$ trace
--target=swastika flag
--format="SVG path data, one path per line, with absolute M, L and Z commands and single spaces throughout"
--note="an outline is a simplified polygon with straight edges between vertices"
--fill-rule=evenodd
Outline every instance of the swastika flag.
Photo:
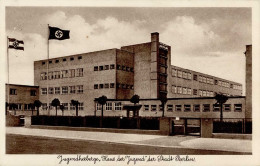
M 69 35 L 70 31 L 68 30 L 63 30 L 59 28 L 55 27 L 50 27 L 49 25 L 49 40 L 53 39 L 56 40 L 62 40 L 69 39 L 70 37 Z
M 14 38 L 8 38 L 9 41 L 8 48 L 20 50 L 24 50 L 24 42 L 22 40 L 18 40 Z

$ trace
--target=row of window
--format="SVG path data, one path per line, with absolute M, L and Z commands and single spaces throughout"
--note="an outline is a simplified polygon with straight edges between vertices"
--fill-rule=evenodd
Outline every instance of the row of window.
M 76 107 L 71 104 L 73 103 L 62 103 L 60 104 L 64 106 L 64 110 L 76 110 Z M 84 110 L 84 103 L 83 102 L 79 102 L 78 109 L 79 110 Z M 43 110 L 47 110 L 48 106 L 47 107 L 47 103 L 42 103 L 42 108 Z M 49 109 L 53 109 L 53 106 L 52 108 L 51 103 L 49 103 Z
M 50 80 L 54 79 L 67 78 L 79 77 L 83 77 L 83 68 L 79 68 L 75 69 L 64 70 L 58 71 L 52 71 L 48 72 L 48 79 Z M 47 80 L 47 74 L 46 72 L 42 72 L 40 75 L 41 80 Z
M 115 86 L 115 84 L 113 83 L 108 84 L 110 83 L 108 83 L 104 83 L 106 84 L 94 84 L 94 89 L 102 89 L 106 88 L 104 89 L 110 88 L 114 88 Z M 133 85 L 123 84 L 117 83 L 116 86 L 117 88 L 128 89 L 134 89 L 134 86 Z
M 10 95 L 17 95 L 17 89 L 11 88 L 10 89 Z M 30 90 L 30 96 L 36 96 L 36 90 Z
M 122 110 L 122 106 L 121 102 L 107 102 L 104 107 L 103 109 L 108 111 L 112 111 L 113 110 L 118 111 Z M 102 109 L 102 105 L 98 103 L 96 103 L 96 110 L 99 111 Z
M 83 85 L 79 85 L 75 86 L 68 86 L 56 87 L 52 88 L 54 87 L 49 87 L 48 90 L 48 94 L 68 94 L 68 93 L 72 94 L 79 93 L 77 94 L 82 94 L 83 92 Z M 41 93 L 42 95 L 46 95 L 47 93 L 47 88 L 41 88 Z
M 211 109 L 215 112 L 221 111 L 220 110 L 220 105 L 218 104 L 198 104 L 194 104 L 192 110 L 192 105 L 188 104 L 180 105 L 172 105 L 170 104 L 166 106 L 166 110 L 172 112 L 170 111 L 175 111 L 179 112 L 183 111 L 188 112 L 193 110 L 195 112 L 201 112 L 201 107 L 203 112 L 210 112 L 211 110 Z M 157 111 L 158 107 L 157 105 L 144 105 L 144 111 Z M 234 104 L 234 111 L 237 112 L 241 112 L 242 110 L 242 104 Z M 223 107 L 223 111 L 230 112 L 231 110 L 231 104 L 224 104 Z M 159 105 L 159 110 L 162 111 L 162 105 Z M 212 109 L 211 107 L 212 105 Z
M 109 70 L 115 69 L 115 65 L 114 64 L 110 64 L 110 65 L 94 66 L 94 71 L 99 71 L 108 70 L 111 69 Z M 123 65 L 116 65 L 117 70 L 121 70 L 131 72 L 132 72 L 135 70 L 131 67 L 130 67 Z
M 197 74 L 193 74 L 193 80 L 213 85 L 213 84 L 228 88 L 236 89 L 238 90 L 242 90 L 242 86 L 240 85 L 231 84 L 225 81 L 217 80 L 216 79 L 214 83 L 214 79 L 212 78 L 207 77 L 199 75 L 199 77 Z M 181 78 L 189 80 L 191 80 L 192 76 L 192 74 L 188 72 L 183 71 L 175 69 L 172 69 L 172 76 L 175 77 Z
M 49 60 L 49 64 L 52 64 L 53 62 L 58 63 L 61 61 L 60 59 L 55 59 L 57 60 Z M 70 57 L 69 59 L 70 61 L 74 61 L 75 58 L 74 57 Z M 67 60 L 67 58 L 62 58 L 63 63 L 64 62 L 68 61 Z M 78 56 L 77 59 L 80 60 L 82 59 L 82 56 Z M 47 63 L 44 61 L 43 60 L 42 65 L 45 65 Z

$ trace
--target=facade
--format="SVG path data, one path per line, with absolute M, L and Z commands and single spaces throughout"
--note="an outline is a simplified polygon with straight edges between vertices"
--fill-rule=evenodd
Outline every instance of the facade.
M 35 102 L 34 101 L 39 99 L 39 87 L 37 86 L 22 85 L 10 84 L 6 84 L 6 101 L 8 104 L 8 110 L 9 114 L 24 115 L 32 115 L 32 111 L 32 110 L 36 109 L 31 105 Z M 12 107 L 13 104 L 17 105 L 16 106 L 16 108 Z M 35 116 L 36 114 L 36 112 L 33 113 Z
M 55 110 L 48 106 L 54 98 L 58 98 L 65 107 L 64 115 L 75 115 L 75 108 L 70 104 L 72 99 L 80 101 L 79 110 L 79 116 L 92 115 L 99 115 L 100 106 L 93 100 L 103 95 L 115 102 L 108 102 L 105 107 L 107 116 L 126 116 L 123 105 L 129 104 L 129 100 L 134 94 L 138 94 L 142 100 L 140 101 L 142 105 L 139 116 L 159 116 L 159 107 L 158 99 L 168 97 L 169 111 L 171 106 L 179 110 L 180 105 L 176 107 L 176 101 L 182 101 L 177 99 L 184 99 L 181 107 L 189 109 L 187 105 L 190 105 L 190 110 L 197 108 L 195 101 L 200 104 L 201 113 L 195 116 L 205 115 L 202 113 L 203 103 L 211 106 L 205 105 L 209 110 L 213 110 L 214 99 L 215 93 L 222 93 L 232 97 L 229 101 L 232 102 L 226 109 L 232 111 L 237 109 L 244 114 L 244 98 L 238 97 L 242 95 L 242 85 L 237 83 L 209 75 L 171 65 L 171 47 L 159 41 L 159 33 L 151 33 L 151 42 L 121 47 L 121 49 L 112 49 L 81 54 L 38 61 L 34 61 L 34 84 L 39 87 L 39 99 L 43 104 L 41 114 L 55 115 Z M 150 105 L 148 109 L 145 105 Z M 165 115 L 170 116 L 170 112 Z
M 246 117 L 247 119 L 251 119 L 252 117 L 252 45 L 247 45 L 246 48 L 245 57 L 246 55 Z

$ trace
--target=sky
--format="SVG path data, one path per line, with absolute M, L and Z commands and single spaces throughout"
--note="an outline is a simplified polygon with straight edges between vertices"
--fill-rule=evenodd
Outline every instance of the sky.
M 10 83 L 19 84 L 33 85 L 34 76 L 33 71 L 33 61 L 39 60 L 47 58 L 47 49 L 48 25 L 58 27 L 66 30 L 70 30 L 70 39 L 61 41 L 53 40 L 49 40 L 49 53 L 51 58 L 95 51 L 113 48 L 120 48 L 122 46 L 141 43 L 150 42 L 151 38 L 150 33 L 155 32 L 160 32 L 160 41 L 171 46 L 172 65 L 181 67 L 219 77 L 240 83 L 245 85 L 245 46 L 252 43 L 252 27 L 251 8 L 203 8 L 159 7 L 155 8 L 133 7 L 119 7 L 115 8 L 109 7 L 6 7 L 6 35 L 13 38 L 24 41 L 24 51 L 21 51 L 9 49 L 9 71 Z

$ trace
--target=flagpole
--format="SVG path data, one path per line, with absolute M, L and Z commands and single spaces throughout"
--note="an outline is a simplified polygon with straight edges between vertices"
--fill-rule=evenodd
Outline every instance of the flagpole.
M 10 102 L 9 104 L 10 100 L 10 92 L 9 77 L 9 47 L 8 49 L 9 45 L 8 36 L 7 37 L 7 74 L 8 76 L 7 81 L 8 85 L 7 83 L 8 88 L 7 95 L 8 93 L 7 97 L 8 99 L 7 100 L 9 106 Z M 8 111 L 7 109 L 7 105 L 6 107 L 6 116 Z
M 49 92 L 49 80 L 48 82 L 49 78 L 49 73 L 48 75 L 49 69 L 49 34 L 50 36 L 49 31 L 49 23 L 48 26 L 48 31 L 47 35 L 48 33 L 47 38 L 47 103 L 48 115 L 50 115 L 50 111 L 49 100 L 49 94 L 48 96 Z

